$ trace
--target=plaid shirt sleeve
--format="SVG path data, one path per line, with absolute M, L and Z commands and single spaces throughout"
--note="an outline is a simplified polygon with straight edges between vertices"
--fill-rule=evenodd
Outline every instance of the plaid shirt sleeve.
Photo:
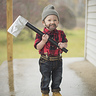
M 64 32 L 62 30 L 60 33 L 61 37 L 60 35 L 60 40 L 61 38 L 60 42 L 64 42 L 62 43 L 67 42 L 68 42 L 68 41 Z
M 36 45 L 41 41 L 42 37 L 42 36 L 38 34 L 36 34 L 35 43 L 34 42 L 34 46 L 37 50 Z

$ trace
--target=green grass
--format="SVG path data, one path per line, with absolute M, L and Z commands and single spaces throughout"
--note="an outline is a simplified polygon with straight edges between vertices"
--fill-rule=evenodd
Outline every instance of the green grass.
M 63 52 L 63 56 L 66 57 L 83 57 L 84 55 L 84 38 L 85 34 L 84 33 L 84 29 L 80 29 L 76 30 L 71 30 L 73 31 L 69 30 L 65 30 L 68 41 L 68 48 L 67 49 L 69 50 L 67 54 L 64 54 Z
M 13 45 L 13 56 L 14 60 L 16 58 L 39 58 L 40 55 L 38 54 L 38 50 L 35 49 L 33 45 L 34 45 L 34 40 L 31 40 L 28 36 L 27 32 L 24 30 L 22 31 L 25 32 L 16 38 L 14 36 L 13 40 L 14 38 Z M 65 57 L 83 57 L 84 55 L 84 29 L 77 29 L 73 30 L 65 30 L 66 35 L 68 40 L 68 47 L 67 49 L 69 50 L 68 53 L 63 53 L 62 56 Z M 7 35 L 6 30 L 0 30 L 0 63 L 1 65 L 3 61 L 7 60 Z M 35 32 L 34 35 L 35 37 Z

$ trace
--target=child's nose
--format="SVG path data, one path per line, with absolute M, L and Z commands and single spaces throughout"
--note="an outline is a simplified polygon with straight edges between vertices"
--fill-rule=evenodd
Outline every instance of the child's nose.
M 54 21 L 51 21 L 51 24 L 54 24 Z

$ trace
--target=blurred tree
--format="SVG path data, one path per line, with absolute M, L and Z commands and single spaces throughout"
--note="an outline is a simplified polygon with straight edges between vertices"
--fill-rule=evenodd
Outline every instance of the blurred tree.
M 66 3 L 66 5 L 75 11 L 76 15 L 80 17 L 84 17 L 85 15 L 85 0 L 61 0 L 65 2 L 63 3 Z
M 84 17 L 85 15 L 85 2 L 84 1 L 86 0 L 78 0 L 78 12 L 77 13 L 79 17 Z
M 74 10 L 75 15 L 80 17 L 84 17 L 85 13 L 85 1 L 87 0 L 55 0 L 55 4 L 59 6 L 62 4 L 73 10 Z M 62 2 L 62 3 L 61 4 L 61 2 Z
M 41 12 L 44 6 L 48 4 L 48 1 L 46 0 L 14 0 L 13 5 L 14 3 L 13 7 L 14 9 L 13 13 L 14 11 L 14 18 L 16 19 L 18 15 L 20 15 L 24 17 L 33 24 L 37 23 L 40 19 L 41 17 Z M 27 29 L 29 33 L 29 38 L 30 36 L 33 40 L 34 39 L 33 35 L 32 32 L 33 34 L 32 29 L 31 31 L 28 27 Z
M 6 28 L 6 0 L 0 0 L 0 28 L 3 28 L 1 29 Z
M 74 13 L 77 16 L 84 17 L 85 13 L 84 11 L 85 9 L 85 0 L 13 0 L 13 15 L 14 19 L 13 17 L 14 21 L 18 16 L 19 15 L 21 15 L 27 19 L 33 24 L 37 23 L 41 18 L 42 11 L 45 6 L 49 4 L 52 4 L 56 6 L 56 10 L 57 8 L 60 14 L 61 15 L 62 13 L 61 20 L 65 22 L 65 18 L 67 15 L 67 17 L 66 21 L 68 18 L 68 16 L 74 17 Z M 0 0 L 0 28 L 6 28 L 6 0 Z M 29 30 L 29 36 L 33 38 L 32 32 L 30 32 L 31 30 L 27 29 Z M 68 27 L 66 27 L 67 25 L 66 25 L 62 22 L 62 26 L 64 24 L 65 26 L 67 29 Z M 69 22 L 68 24 L 71 23 L 73 22 Z M 69 14 L 70 12 L 70 16 Z M 62 6 L 64 7 L 61 7 Z M 65 13 L 67 14 L 64 14 Z M 75 21 L 75 18 L 74 19 Z M 75 23 L 74 24 L 75 26 Z
M 76 25 L 76 16 L 75 16 L 73 11 L 64 5 L 61 4 L 61 6 L 59 6 L 57 10 L 59 14 L 60 18 L 60 23 L 62 26 L 63 27 L 69 29 L 71 29 L 75 27 Z

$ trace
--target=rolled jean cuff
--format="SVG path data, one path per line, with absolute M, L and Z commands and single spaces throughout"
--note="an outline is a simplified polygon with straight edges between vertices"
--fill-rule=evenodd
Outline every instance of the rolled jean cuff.
M 49 90 L 42 90 L 40 91 L 44 94 L 48 94 L 49 92 Z
M 59 89 L 52 89 L 52 92 L 57 92 L 61 91 L 60 87 Z

